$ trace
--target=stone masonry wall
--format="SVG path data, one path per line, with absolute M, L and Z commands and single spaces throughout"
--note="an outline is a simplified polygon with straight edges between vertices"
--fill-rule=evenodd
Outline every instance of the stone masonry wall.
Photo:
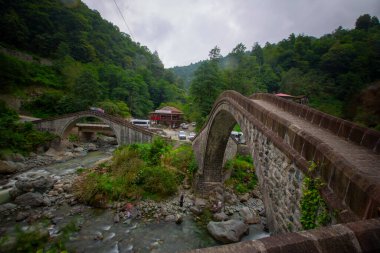
M 302 186 L 303 174 L 291 160 L 271 143 L 266 137 L 255 129 L 253 133 L 257 138 L 252 151 L 252 155 L 261 191 L 263 194 L 263 201 L 265 205 L 269 228 L 271 232 L 278 233 L 296 231 L 300 230 L 302 226 L 300 222 L 300 200 L 302 196 Z

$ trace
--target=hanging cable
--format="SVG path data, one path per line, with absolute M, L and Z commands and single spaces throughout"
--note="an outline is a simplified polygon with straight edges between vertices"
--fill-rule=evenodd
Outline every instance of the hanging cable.
M 123 20 L 129 32 L 132 39 L 133 40 L 134 40 L 133 36 L 132 31 L 128 25 L 125 18 L 118 5 L 116 1 L 117 0 L 113 0 L 113 1 L 115 4 L 117 8 L 119 13 Z

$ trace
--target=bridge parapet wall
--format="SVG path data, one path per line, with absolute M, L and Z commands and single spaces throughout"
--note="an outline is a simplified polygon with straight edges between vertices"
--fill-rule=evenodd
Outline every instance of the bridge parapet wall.
M 367 220 L 331 226 L 312 230 L 273 236 L 257 240 L 248 241 L 220 246 L 193 250 L 186 253 L 223 253 L 228 252 L 251 253 L 265 253 L 284 252 L 301 253 L 308 252 L 312 253 L 316 252 L 333 253 L 341 252 L 364 253 L 380 252 L 380 219 Z
M 249 98 L 264 100 L 274 104 L 278 107 L 311 123 L 325 129 L 338 136 L 344 139 L 365 147 L 372 150 L 376 153 L 380 153 L 380 133 L 376 131 L 358 125 L 349 121 L 338 118 L 309 107 L 276 96 L 272 94 L 262 93 L 256 93 Z

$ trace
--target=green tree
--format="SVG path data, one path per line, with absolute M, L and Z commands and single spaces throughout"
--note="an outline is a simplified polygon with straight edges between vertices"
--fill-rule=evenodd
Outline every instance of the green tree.
M 368 14 L 363 14 L 365 15 L 361 15 L 356 21 L 355 26 L 356 29 L 360 29 L 367 30 L 371 27 L 372 23 L 371 20 L 371 16 Z
M 73 89 L 73 94 L 76 100 L 79 101 L 80 106 L 81 107 L 77 109 L 83 110 L 87 109 L 89 106 L 93 105 L 100 100 L 101 96 L 101 92 L 99 83 L 95 77 L 94 74 L 89 71 L 85 71 L 77 80 Z
M 208 114 L 211 109 L 213 104 L 220 93 L 224 87 L 224 83 L 218 66 L 216 62 L 211 61 L 202 63 L 200 67 L 195 71 L 195 75 L 194 79 L 191 84 L 190 89 L 190 94 L 192 98 L 193 103 L 200 112 L 199 118 L 197 120 L 199 124 L 198 125 L 202 124 L 205 118 Z
M 218 60 L 222 57 L 220 53 L 221 51 L 219 47 L 217 46 L 216 46 L 209 52 L 209 56 L 210 60 Z
M 263 49 L 261 47 L 258 43 L 259 42 L 255 42 L 253 48 L 252 46 L 251 54 L 256 57 L 256 60 L 259 65 L 263 65 L 264 61 Z

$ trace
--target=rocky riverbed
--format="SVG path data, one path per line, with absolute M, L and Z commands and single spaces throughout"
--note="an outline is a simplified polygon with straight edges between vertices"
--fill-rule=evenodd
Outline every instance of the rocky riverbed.
M 77 252 L 179 252 L 191 249 L 216 245 L 220 243 L 225 243 L 260 238 L 269 235 L 265 230 L 265 211 L 260 197 L 260 193 L 256 191 L 240 196 L 235 195 L 232 191 L 220 189 L 213 195 L 206 199 L 196 197 L 191 190 L 180 189 L 177 195 L 160 202 L 149 201 L 142 201 L 131 203 L 124 201 L 110 204 L 104 209 L 98 209 L 78 203 L 73 192 L 73 183 L 79 171 L 111 156 L 112 148 L 94 151 L 98 146 L 88 145 L 73 147 L 68 151 L 61 151 L 49 150 L 45 154 L 26 159 L 23 163 L 28 164 L 29 159 L 35 161 L 33 166 L 25 172 L 19 172 L 15 175 L 3 178 L 0 195 L 7 195 L 9 202 L 0 205 L 0 236 L 7 236 L 8 240 L 2 245 L 0 252 L 5 252 L 15 244 L 17 235 L 14 231 L 15 226 L 20 226 L 23 231 L 28 231 L 37 227 L 53 238 L 59 235 L 67 224 L 74 223 L 79 230 L 74 232 L 68 239 L 66 246 L 70 251 Z M 205 216 L 210 215 L 215 222 L 201 225 Z M 180 204 L 180 195 L 183 195 L 183 202 Z M 231 234 L 231 231 L 238 231 L 238 234 Z M 51 165 L 42 165 L 47 161 Z M 215 201 L 221 205 L 214 206 Z

